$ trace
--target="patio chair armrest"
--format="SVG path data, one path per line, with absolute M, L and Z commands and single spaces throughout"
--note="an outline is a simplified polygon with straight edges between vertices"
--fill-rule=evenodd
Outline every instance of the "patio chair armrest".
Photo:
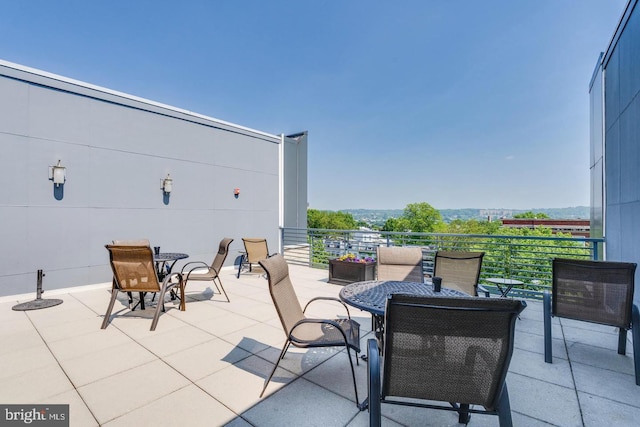
M 544 345 L 544 355 L 546 363 L 552 363 L 552 328 L 551 321 L 552 315 L 551 311 L 552 307 L 552 295 L 547 289 L 543 293 L 543 323 Z
M 201 261 L 196 261 L 194 262 L 186 263 L 181 272 L 184 276 L 185 267 L 190 264 L 199 264 L 196 266 L 191 268 L 187 273 L 184 278 L 185 281 L 188 281 L 191 274 L 198 270 L 207 269 L 207 272 L 213 272 L 218 277 L 219 273 L 214 267 L 210 266 L 205 263 Z M 201 273 L 196 273 L 199 274 Z
M 369 415 L 369 425 L 371 426 L 380 427 L 381 423 L 381 377 L 380 354 L 377 341 L 376 339 L 369 339 L 367 342 L 367 353 L 368 375 L 367 379 L 368 389 L 368 395 L 367 400 L 360 405 L 361 409 L 365 409 L 368 405 Z
M 322 319 L 306 318 L 296 322 L 288 334 L 290 339 L 294 342 L 306 344 L 310 344 L 315 341 L 304 340 L 295 337 L 294 332 L 297 327 L 301 325 L 309 323 L 324 324 L 330 325 L 334 327 L 339 330 L 343 337 L 346 346 L 348 346 L 348 341 L 347 336 L 344 330 L 337 321 L 329 319 Z
M 477 287 L 478 295 L 480 292 L 484 293 L 485 297 L 488 298 L 490 297 L 490 293 L 488 289 L 485 288 L 482 284 L 478 284 Z
M 195 267 L 189 267 L 189 269 L 187 273 L 187 276 L 193 271 L 198 269 L 205 268 L 209 269 L 210 267 L 209 265 L 202 261 L 194 261 L 184 264 L 183 266 L 180 273 L 184 275 L 187 270 L 187 267 L 191 265 L 199 265 Z
M 166 276 L 163 281 L 163 287 L 167 286 L 166 287 L 167 290 L 173 287 L 179 285 L 182 281 L 183 283 L 183 273 L 173 272 Z M 177 282 L 173 282 L 171 281 L 175 278 L 179 278 Z
M 303 310 L 303 313 L 305 313 L 307 308 L 312 302 L 320 300 L 328 301 L 332 301 L 340 303 L 345 309 L 347 313 L 348 318 L 351 319 L 349 310 L 346 304 L 341 300 L 337 298 L 333 297 L 315 297 L 308 301 Z

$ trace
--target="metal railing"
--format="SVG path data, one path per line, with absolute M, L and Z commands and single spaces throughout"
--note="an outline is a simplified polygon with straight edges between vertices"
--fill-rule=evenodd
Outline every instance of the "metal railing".
M 413 246 L 422 248 L 424 256 L 424 272 L 427 277 L 432 275 L 435 251 L 442 250 L 478 251 L 485 252 L 480 278 L 480 282 L 489 290 L 497 294 L 499 290 L 482 280 L 488 278 L 507 278 L 516 279 L 525 283 L 520 287 L 514 287 L 509 295 L 530 298 L 541 298 L 542 291 L 551 287 L 552 273 L 551 263 L 554 258 L 601 259 L 603 238 L 541 236 L 483 235 L 396 232 L 292 228 L 281 228 L 282 245 L 285 256 L 290 263 L 306 265 L 313 268 L 328 268 L 328 260 L 348 253 L 375 258 L 377 246 Z

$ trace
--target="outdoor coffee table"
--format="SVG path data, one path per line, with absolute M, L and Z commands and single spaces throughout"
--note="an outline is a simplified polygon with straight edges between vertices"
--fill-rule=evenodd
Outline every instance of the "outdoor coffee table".
M 189 255 L 185 253 L 159 253 L 154 255 L 154 262 L 155 262 L 158 279 L 161 283 L 163 282 L 165 277 L 171 274 L 173 267 L 178 260 L 188 258 Z M 171 289 L 170 294 L 171 300 L 175 300 L 176 295 L 173 289 Z M 152 300 L 152 302 L 155 298 L 155 293 Z
M 389 295 L 398 293 L 427 296 L 458 297 L 470 297 L 466 293 L 453 289 L 442 287 L 440 292 L 435 292 L 432 283 L 424 283 L 401 281 L 364 281 L 350 284 L 343 287 L 339 294 L 340 299 L 347 304 L 372 314 L 372 328 L 380 342 L 383 343 L 384 331 L 384 317 L 387 299 Z
M 500 292 L 502 297 L 507 297 L 509 293 L 514 286 L 519 286 L 524 284 L 524 282 L 515 279 L 499 278 L 488 278 L 483 280 L 492 284 L 496 286 Z
M 170 274 L 174 265 L 178 260 L 188 258 L 188 254 L 182 253 L 159 253 L 154 255 L 154 259 L 158 276 L 158 280 L 162 282 L 166 276 Z

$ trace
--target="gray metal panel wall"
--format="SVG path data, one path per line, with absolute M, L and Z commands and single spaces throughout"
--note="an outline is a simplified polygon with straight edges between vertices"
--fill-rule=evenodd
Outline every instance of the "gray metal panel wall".
M 0 257 L 3 267 L 0 271 L 0 296 L 36 291 L 36 270 L 45 270 L 44 289 L 52 289 L 111 281 L 105 245 L 113 239 L 146 238 L 166 251 L 187 252 L 192 260 L 211 261 L 221 238 L 226 236 L 234 238 L 227 264 L 231 265 L 242 246 L 241 236 L 265 236 L 271 246 L 278 247 L 279 137 L 130 98 L 5 66 L 0 63 L 0 149 L 2 153 L 4 182 L 0 187 Z M 62 199 L 56 199 L 52 182 L 48 180 L 48 166 L 56 163 L 59 158 L 67 169 Z M 165 199 L 159 183 L 169 172 L 174 181 L 173 192 Z M 241 188 L 239 198 L 234 197 L 233 188 Z
M 308 135 L 306 131 L 302 133 L 290 136 L 284 138 L 284 159 L 283 163 L 284 183 L 284 208 L 283 226 L 290 228 L 307 228 L 307 222 L 307 145 Z
M 628 4 L 619 26 L 605 55 L 605 149 L 606 217 L 605 232 L 607 243 L 607 259 L 640 263 L 640 192 L 640 124 L 640 9 L 637 5 L 637 0 L 632 0 Z M 640 301 L 640 292 L 636 292 L 635 297 L 636 301 Z M 640 270 L 635 278 L 640 284 Z
M 590 206 L 590 233 L 591 237 L 603 237 L 604 231 L 603 227 L 604 221 L 604 175 L 603 144 L 604 134 L 603 111 L 603 75 L 601 62 L 602 56 L 601 53 L 590 87 L 590 171 L 591 189 L 590 193 L 591 197 Z

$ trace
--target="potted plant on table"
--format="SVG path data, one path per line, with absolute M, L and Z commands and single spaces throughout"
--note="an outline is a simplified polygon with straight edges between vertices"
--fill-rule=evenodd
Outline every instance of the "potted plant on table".
M 338 258 L 329 260 L 329 283 L 344 285 L 360 281 L 375 280 L 375 270 L 376 264 L 374 259 L 370 257 L 360 257 L 355 254 L 349 253 Z

